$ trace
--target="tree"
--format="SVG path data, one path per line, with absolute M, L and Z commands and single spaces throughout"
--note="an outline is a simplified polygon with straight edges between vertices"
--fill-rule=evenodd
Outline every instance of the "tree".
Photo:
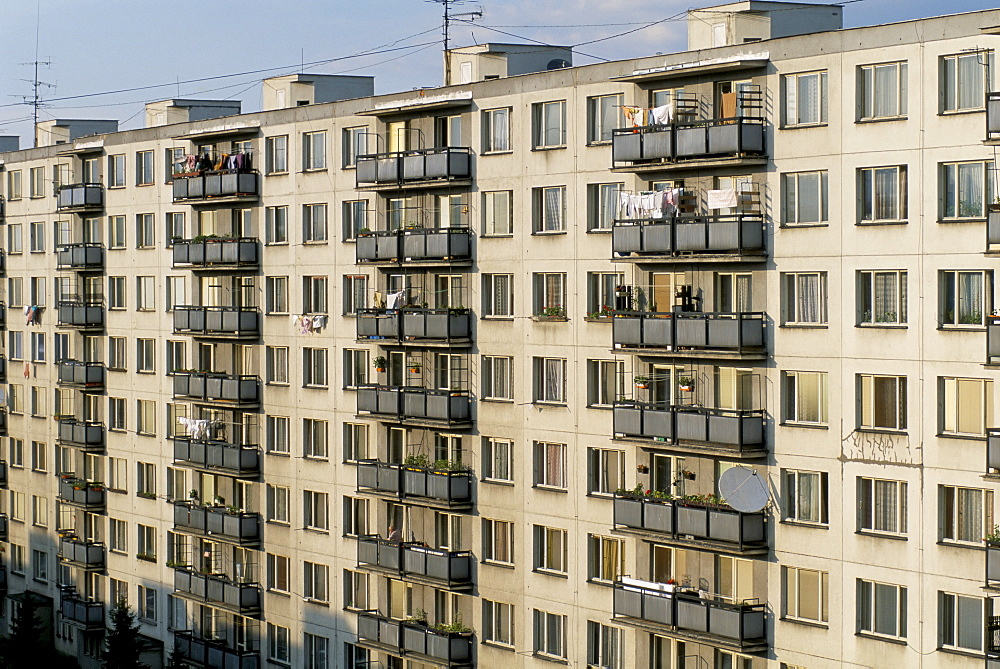
M 40 652 L 47 651 L 47 647 L 43 643 L 43 629 L 42 622 L 37 615 L 38 608 L 36 599 L 29 594 L 20 599 L 20 604 L 12 621 L 10 637 L 6 641 L 3 655 L 5 666 L 14 667 L 25 667 L 30 666 L 38 661 Z
M 142 669 L 146 666 L 139 663 L 141 650 L 139 640 L 139 626 L 135 621 L 135 616 L 130 607 L 124 600 L 120 600 L 110 612 L 111 626 L 105 641 L 106 648 L 103 654 L 104 665 L 105 669 Z

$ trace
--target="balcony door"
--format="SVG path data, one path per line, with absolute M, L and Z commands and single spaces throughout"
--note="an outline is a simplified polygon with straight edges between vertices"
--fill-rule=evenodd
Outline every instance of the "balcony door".
M 464 306 L 464 296 L 463 275 L 459 274 L 453 275 L 437 275 L 434 280 L 435 292 L 434 307 L 438 309 L 456 308 L 460 308 Z
M 684 469 L 684 458 L 678 458 L 654 452 L 651 456 L 650 466 L 651 472 L 651 486 L 653 490 L 670 493 L 681 496 L 685 494 L 684 480 L 680 473 Z
M 409 127 L 406 121 L 387 122 L 386 130 L 388 143 L 388 151 L 391 153 L 405 151 L 409 149 Z
M 720 409 L 741 410 L 749 410 L 753 408 L 753 370 L 729 367 L 717 367 L 715 371 L 715 407 Z
M 650 379 L 650 393 L 651 401 L 659 407 L 666 407 L 674 403 L 675 399 L 674 367 L 669 365 L 655 364 L 651 368 L 652 373 Z
M 729 556 L 717 555 L 715 559 L 716 565 L 715 571 L 716 575 L 715 593 L 729 599 L 735 603 L 740 603 L 754 598 L 753 577 L 753 561 Z
M 659 312 L 669 313 L 673 311 L 677 289 L 682 285 L 685 285 L 685 274 L 672 272 L 666 273 L 654 271 L 651 275 L 651 282 L 652 302 L 649 306 L 649 310 Z M 636 309 L 644 309 L 641 298 L 637 298 L 640 303 L 636 305 Z
M 723 313 L 748 312 L 752 310 L 752 275 L 748 273 L 730 273 L 716 272 L 715 277 L 715 290 L 714 311 Z
M 687 572 L 686 559 L 686 550 L 677 548 L 655 544 L 650 547 L 651 554 L 650 559 L 650 580 L 659 583 L 665 583 L 671 579 L 680 581 Z

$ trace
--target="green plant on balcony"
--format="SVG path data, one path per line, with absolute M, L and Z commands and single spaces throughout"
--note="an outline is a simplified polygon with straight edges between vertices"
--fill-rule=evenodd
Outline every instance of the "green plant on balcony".
M 464 625 L 461 614 L 457 614 L 455 619 L 450 623 L 437 623 L 432 629 L 437 632 L 453 634 L 464 634 L 473 633 L 472 629 Z
M 386 368 L 387 360 L 384 356 L 376 356 L 373 360 L 373 366 L 377 372 L 384 372 Z
M 1000 544 L 1000 525 L 994 525 L 992 530 L 984 537 L 984 541 L 991 544 Z
M 659 490 L 645 489 L 640 482 L 632 489 L 621 488 L 616 490 L 615 494 L 620 497 L 641 500 L 648 499 L 652 499 L 669 501 L 676 498 L 672 494 Z
M 219 495 L 216 495 L 213 500 L 214 505 L 217 506 L 224 506 L 225 504 L 225 498 Z
M 726 504 L 722 498 L 715 494 L 694 494 L 690 495 L 686 495 L 681 498 L 681 502 L 687 506 L 695 506 L 711 508 L 726 509 L 732 508 Z
M 103 491 L 104 487 L 103 483 L 99 481 L 90 482 L 87 487 L 92 491 Z
M 139 553 L 136 555 L 137 559 L 150 562 L 155 562 L 156 558 L 155 554 L 147 553 Z
M 427 618 L 427 614 L 425 610 L 418 608 L 413 613 L 411 616 L 403 620 L 404 624 L 427 626 L 428 623 Z
M 690 392 L 694 390 L 694 379 L 689 376 L 680 376 L 677 380 L 678 385 L 678 389 L 684 392 Z
M 357 232 L 357 236 L 369 236 L 373 235 L 373 231 L 367 227 L 361 227 Z
M 226 512 L 231 515 L 239 515 L 242 511 L 240 507 L 234 504 L 229 504 L 231 505 L 226 506 Z
M 198 501 L 200 497 L 199 493 L 197 489 L 191 489 L 188 494 L 189 499 L 194 502 Z
M 634 378 L 634 383 L 636 388 L 641 389 L 645 389 L 649 387 L 649 377 L 644 375 L 635 375 Z
M 189 568 L 190 566 L 189 564 L 181 561 L 166 560 L 166 566 L 169 568 Z
M 147 499 L 156 499 L 156 493 L 149 491 L 138 491 L 137 496 Z
M 615 311 L 613 308 L 607 305 L 602 305 L 600 309 L 592 312 L 588 312 L 587 318 L 594 319 L 606 319 L 613 318 Z
M 544 318 L 554 318 L 565 319 L 566 317 L 566 311 L 564 307 L 560 306 L 548 306 L 541 309 L 536 315 L 536 316 Z

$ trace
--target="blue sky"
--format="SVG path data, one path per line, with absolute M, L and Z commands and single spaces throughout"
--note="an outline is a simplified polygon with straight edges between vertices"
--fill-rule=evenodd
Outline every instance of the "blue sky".
M 366 2 L 319 0 L 225 2 L 218 0 L 104 0 L 98 4 L 71 0 L 0 0 L 0 133 L 30 137 L 30 107 L 15 104 L 31 93 L 32 67 L 24 64 L 35 59 L 36 16 L 40 13 L 38 49 L 40 60 L 51 60 L 51 66 L 40 68 L 40 79 L 56 86 L 42 88 L 42 98 L 50 99 L 274 68 L 271 72 L 74 100 L 53 101 L 42 110 L 41 118 L 113 118 L 123 121 L 123 127 L 139 127 L 143 102 L 180 96 L 242 99 L 245 112 L 260 108 L 260 78 L 296 71 L 296 64 L 349 56 L 370 50 L 408 48 L 334 62 L 307 70 L 312 72 L 374 74 L 377 92 L 383 93 L 441 84 L 440 44 L 424 44 L 440 39 L 441 5 L 424 0 L 370 0 Z M 684 49 L 686 41 L 683 13 L 686 9 L 718 3 L 671 0 L 578 0 L 569 3 L 533 0 L 466 0 L 455 12 L 484 11 L 474 26 L 458 25 L 454 31 L 454 44 L 519 40 L 496 30 L 544 42 L 573 45 L 625 31 L 672 16 L 680 17 L 623 37 L 579 47 L 578 51 L 610 60 Z M 858 0 L 845 6 L 845 28 L 989 8 L 994 4 L 982 0 Z M 578 53 L 575 64 L 597 62 Z

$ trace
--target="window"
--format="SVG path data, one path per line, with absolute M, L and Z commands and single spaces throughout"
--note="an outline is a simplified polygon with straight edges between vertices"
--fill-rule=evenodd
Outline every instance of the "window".
M 152 311 L 155 307 L 155 287 L 154 283 L 155 277 L 149 276 L 136 277 L 136 311 Z
M 783 77 L 785 100 L 784 111 L 785 115 L 784 122 L 785 126 L 795 126 L 825 123 L 827 119 L 828 94 L 827 83 L 827 71 L 820 71 L 787 75 Z
M 369 500 L 360 498 L 355 498 L 345 495 L 343 498 L 343 506 L 344 520 L 343 531 L 345 536 L 360 536 L 369 534 Z
M 315 635 L 308 633 L 304 633 L 304 643 L 305 669 L 327 669 L 328 665 L 328 646 L 329 640 L 325 637 Z
M 588 535 L 588 579 L 609 584 L 620 579 L 625 573 L 625 541 L 619 538 L 594 535 Z
M 326 131 L 303 133 L 303 169 L 307 171 L 310 170 L 318 170 L 326 168 Z
M 587 98 L 588 130 L 587 140 L 589 144 L 603 143 L 610 142 L 612 138 L 612 130 L 623 127 L 624 123 L 622 110 L 623 94 L 608 95 L 591 97 Z
M 984 606 L 984 598 L 976 597 L 940 592 L 938 592 L 938 609 L 940 645 L 943 647 L 976 652 L 983 652 L 983 632 L 985 627 Z
M 859 427 L 865 429 L 874 429 L 905 430 L 907 426 L 906 393 L 906 377 L 859 374 L 858 379 L 860 387 L 860 414 Z
M 329 531 L 328 514 L 328 494 L 314 491 L 303 490 L 303 524 L 306 529 L 325 531 Z
M 985 436 L 987 428 L 994 425 L 993 414 L 993 381 L 986 379 L 939 378 L 941 396 L 942 414 L 942 434 Z
M 32 525 L 39 527 L 47 527 L 49 523 L 49 517 L 48 500 L 43 496 L 32 495 Z
M 345 388 L 355 388 L 368 383 L 369 365 L 369 352 L 364 349 L 344 349 L 343 353 L 344 357 L 343 382 Z
M 829 523 L 828 512 L 828 474 L 823 472 L 796 470 L 784 470 L 782 474 L 783 496 L 783 519 L 787 521 L 810 523 L 825 524 Z
M 783 422 L 824 425 L 828 422 L 827 407 L 828 402 L 827 381 L 828 375 L 824 372 L 814 372 L 788 371 L 783 373 L 784 407 Z
M 985 101 L 985 92 L 992 89 L 990 80 L 994 62 L 994 55 L 992 51 L 979 51 L 972 53 L 956 54 L 942 57 L 940 65 L 941 73 L 941 85 L 942 111 L 948 112 L 983 109 Z
M 611 495 L 616 491 L 625 488 L 625 455 L 624 451 L 596 448 L 587 448 L 588 464 L 588 494 Z
M 289 502 L 290 490 L 288 487 L 266 484 L 266 517 L 268 522 L 288 524 L 290 522 L 289 511 Z
M 483 274 L 483 315 L 489 317 L 513 317 L 514 299 L 512 288 L 513 280 L 513 274 Z
M 358 156 L 367 154 L 367 137 L 368 131 L 366 127 L 353 127 L 343 129 L 342 142 L 342 165 L 346 168 L 356 166 Z
M 303 278 L 303 312 L 308 314 L 317 313 L 328 313 L 327 300 L 327 285 L 328 279 L 324 276 L 307 276 Z
M 155 223 L 154 214 L 138 214 L 136 217 L 136 248 L 151 248 L 155 247 Z
M 123 553 L 127 552 L 127 525 L 126 521 L 112 518 L 109 521 L 109 550 L 114 552 Z
M 566 453 L 567 449 L 566 444 L 536 441 L 533 443 L 534 463 L 534 486 L 567 489 Z
M 783 589 L 783 613 L 786 618 L 807 621 L 824 624 L 829 621 L 828 606 L 829 589 L 828 584 L 828 572 L 792 567 L 783 565 L 782 569 Z
M 343 311 L 345 315 L 356 315 L 358 310 L 367 308 L 368 304 L 367 300 L 368 296 L 368 281 L 369 277 L 365 275 L 345 275 L 344 278 L 343 301 L 344 301 Z
M 31 332 L 31 358 L 33 362 L 44 362 L 46 357 L 45 350 L 45 333 Z
M 265 244 L 288 244 L 288 228 L 287 224 L 288 210 L 288 206 L 278 206 L 265 208 Z
M 108 220 L 108 235 L 109 241 L 108 243 L 109 249 L 122 249 L 126 248 L 126 221 L 125 216 L 110 216 Z
M 587 657 L 588 667 L 599 667 L 603 669 L 621 669 L 626 666 L 624 662 L 624 631 L 620 628 L 614 627 L 591 621 L 587 621 Z
M 265 141 L 265 170 L 266 174 L 284 173 L 288 171 L 287 136 L 277 136 L 273 137 L 267 137 Z
M 136 186 L 150 185 L 154 183 L 154 151 L 141 151 L 136 153 Z
M 136 429 L 137 433 L 150 436 L 155 436 L 155 402 L 151 400 L 137 400 L 137 425 Z
M 566 377 L 567 367 L 566 360 L 561 358 L 548 358 L 534 357 L 533 362 L 534 390 L 533 401 L 537 403 L 546 403 L 565 404 L 567 400 L 567 381 Z
M 859 477 L 857 481 L 858 489 L 858 531 L 902 535 L 907 534 L 907 483 L 902 481 Z
M 11 223 L 8 227 L 8 243 L 7 252 L 11 254 L 19 254 L 23 252 L 22 223 Z
M 483 599 L 483 639 L 484 643 L 513 647 L 514 643 L 514 605 Z
M 266 277 L 266 309 L 268 314 L 288 314 L 288 277 Z
M 504 236 L 513 234 L 512 213 L 512 201 L 513 195 L 511 191 L 485 191 L 483 195 L 483 236 Z
M 30 297 L 32 305 L 45 305 L 46 300 L 45 277 L 32 277 L 30 281 Z
M 566 145 L 566 101 L 556 101 L 540 103 L 533 105 L 533 143 L 535 149 L 562 147 Z
M 127 582 L 119 579 L 109 578 L 109 601 L 129 603 L 128 586 Z
M 45 252 L 45 235 L 44 222 L 31 222 L 29 225 L 29 250 L 33 253 L 41 253 Z
M 137 614 L 140 619 L 149 622 L 155 622 L 157 618 L 156 606 L 157 594 L 156 589 L 138 584 L 137 589 L 138 596 L 137 607 Z
M 267 625 L 269 659 L 288 664 L 291 660 L 290 643 L 290 633 L 288 628 L 268 622 Z
M 309 458 L 328 458 L 328 421 L 324 420 L 308 419 L 303 419 L 303 456 Z
M 858 170 L 858 191 L 860 195 L 858 199 L 859 212 L 858 219 L 861 224 L 887 223 L 904 221 L 907 215 L 907 199 L 906 166 L 891 166 L 890 167 L 864 168 Z
M 32 576 L 35 581 L 47 581 L 49 577 L 48 571 L 49 563 L 49 556 L 47 552 L 34 549 L 32 551 Z
M 354 240 L 362 230 L 368 229 L 368 219 L 367 214 L 368 200 L 352 200 L 342 202 L 343 240 Z
M 13 170 L 8 172 L 7 187 L 7 198 L 10 200 L 19 200 L 22 196 L 22 174 L 21 170 Z
M 368 425 L 364 423 L 355 423 L 343 422 L 343 440 L 344 460 L 348 462 L 355 462 L 369 457 L 369 436 Z
M 907 588 L 901 586 L 857 579 L 857 615 L 859 632 L 906 639 L 907 616 Z
M 10 491 L 10 511 L 11 519 L 16 521 L 23 522 L 25 521 L 25 508 L 26 498 L 25 493 L 16 491 Z
M 150 373 L 155 372 L 155 339 L 141 339 L 136 339 L 137 349 L 137 366 L 136 371 L 140 373 Z
M 534 652 L 539 655 L 562 659 L 566 659 L 565 632 L 566 616 L 559 615 L 535 609 L 533 613 Z
M 266 417 L 267 445 L 267 452 L 274 454 L 281 454 L 285 455 L 289 454 L 289 420 L 287 416 L 275 416 L 269 415 Z
M 10 331 L 8 338 L 9 340 L 8 353 L 11 360 L 23 360 L 23 332 L 19 331 Z
M 483 548 L 483 561 L 510 565 L 514 565 L 514 524 L 508 521 L 485 519 L 484 517 L 482 534 Z
M 781 275 L 784 295 L 783 304 L 783 325 L 818 325 L 827 323 L 827 272 L 807 272 L 805 273 L 785 273 Z
M 45 180 L 44 167 L 35 167 L 29 169 L 29 198 L 39 198 L 44 197 L 45 191 Z
M 44 472 L 48 470 L 47 463 L 47 443 L 36 441 L 31 441 L 32 458 L 31 467 L 33 471 Z
M 343 573 L 344 581 L 345 608 L 362 611 L 366 610 L 370 608 L 369 599 L 369 589 L 370 581 L 369 574 L 344 569 Z
M 942 541 L 965 542 L 981 546 L 983 538 L 993 529 L 993 492 L 989 490 L 941 485 L 939 489 L 939 515 L 940 537 Z
M 987 205 L 994 201 L 992 180 L 988 178 L 991 163 L 976 161 L 977 162 L 941 163 L 940 182 L 940 191 L 941 215 L 943 219 L 984 219 L 987 215 Z
M 566 232 L 566 186 L 560 186 L 552 187 L 536 188 L 532 190 L 533 198 L 533 216 L 534 224 L 533 229 L 534 233 L 557 232 Z
M 108 171 L 109 179 L 108 186 L 111 188 L 125 187 L 125 154 L 108 155 Z
M 606 183 L 604 184 L 591 184 L 587 185 L 588 205 L 588 230 L 594 231 L 599 230 L 610 231 L 617 215 L 618 205 L 618 196 L 624 187 L 624 183 Z
M 496 109 L 484 110 L 482 114 L 483 124 L 483 144 L 482 153 L 499 153 L 511 151 L 510 136 L 510 120 L 511 110 L 507 108 Z
M 858 100 L 860 121 L 900 117 L 907 115 L 907 63 L 903 62 L 877 64 L 859 67 L 859 89 Z
M 312 243 L 326 242 L 328 238 L 327 213 L 327 204 L 308 204 L 303 206 L 302 222 L 303 224 L 303 242 L 307 243 L 314 242 Z
M 588 407 L 611 407 L 619 399 L 625 396 L 624 373 L 624 361 L 606 360 L 588 360 Z
M 9 306 L 14 307 L 20 307 L 24 306 L 23 299 L 23 277 L 9 277 L 8 280 L 7 301 Z
M 109 369 L 123 371 L 126 369 L 126 338 L 112 336 L 108 338 L 109 351 L 108 362 Z
M 126 416 L 126 400 L 122 398 L 109 397 L 109 429 L 116 430 L 125 430 L 127 425 Z
M 138 524 L 137 529 L 138 544 L 137 549 L 137 558 L 155 561 L 157 553 L 156 550 L 156 529 L 155 527 Z
M 991 308 L 987 300 L 987 273 L 980 271 L 939 271 L 939 293 L 941 325 L 945 327 L 950 326 L 983 326 L 984 316 Z
M 533 290 L 534 312 L 535 316 L 543 316 L 560 318 L 565 318 L 567 314 L 566 307 L 566 275 L 562 273 L 533 273 Z
M 266 371 L 265 382 L 269 384 L 276 384 L 287 385 L 289 382 L 288 369 L 288 361 L 289 351 L 288 347 L 278 347 L 268 346 L 265 348 L 266 358 Z
M 138 496 L 155 498 L 156 494 L 156 476 L 155 465 L 150 463 L 137 462 L 137 478 L 136 482 L 137 492 Z
M 812 171 L 811 172 L 789 173 L 782 175 L 782 222 L 786 225 L 815 225 L 829 222 L 829 208 L 828 171 Z
M 303 563 L 304 567 L 304 574 L 303 595 L 305 598 L 321 602 L 328 602 L 328 566 L 307 561 Z
M 166 343 L 166 373 L 172 374 L 182 370 L 187 369 L 186 360 L 186 348 L 187 342 L 182 340 L 168 340 Z
M 864 325 L 899 325 L 907 323 L 907 273 L 903 271 L 859 271 L 857 277 L 857 284 L 858 323 Z
M 481 356 L 482 365 L 481 374 L 483 382 L 482 399 L 487 400 L 513 400 L 513 358 L 502 356 Z
M 483 479 L 488 481 L 513 483 L 513 444 L 512 440 L 489 437 L 483 437 L 483 450 L 482 462 L 483 470 Z
M 303 387 L 326 387 L 328 383 L 327 363 L 328 353 L 328 349 L 310 348 L 303 348 Z
M 289 576 L 290 568 L 290 559 L 286 556 L 276 555 L 269 552 L 266 557 L 267 563 L 266 586 L 268 591 L 273 591 L 285 593 L 289 592 L 290 588 Z

